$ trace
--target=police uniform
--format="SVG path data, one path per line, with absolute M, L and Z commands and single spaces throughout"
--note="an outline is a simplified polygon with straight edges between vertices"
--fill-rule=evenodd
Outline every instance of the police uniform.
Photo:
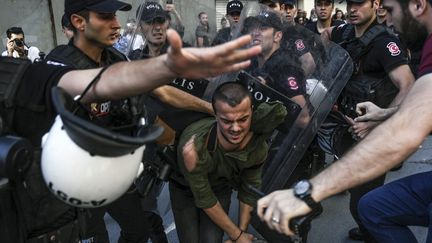
M 305 29 L 306 28 L 315 33 L 319 35 L 321 34 L 318 30 L 317 24 L 317 20 L 316 22 L 309 22 L 305 25 Z M 345 24 L 345 22 L 341 20 L 333 20 L 332 18 L 330 26 L 338 26 L 344 24 Z
M 306 95 L 306 89 L 304 73 L 302 69 L 289 60 L 287 60 L 288 53 L 280 48 L 274 52 L 261 68 L 255 70 L 255 74 L 262 77 L 266 80 L 266 84 L 272 88 L 280 92 L 286 96 L 286 97 L 291 98 L 300 95 Z
M 331 35 L 331 40 L 341 45 L 350 55 L 354 63 L 354 72 L 338 99 L 338 108 L 344 114 L 351 117 L 357 117 L 355 110 L 356 104 L 365 101 L 370 101 L 381 107 L 388 107 L 398 93 L 398 88 L 393 84 L 388 75 L 392 70 L 402 65 L 408 64 L 408 59 L 398 38 L 390 32 L 383 26 L 379 24 L 375 20 L 360 38 L 355 38 L 355 33 L 354 26 L 348 24 L 339 26 L 334 28 Z M 375 188 L 384 184 L 385 174 L 383 176 L 357 187 L 350 189 L 351 194 L 350 203 L 350 210 L 353 217 L 359 226 L 360 230 L 365 240 L 371 240 L 370 234 L 366 231 L 359 218 L 357 210 L 358 202 L 363 195 Z M 346 136 L 343 142 L 345 144 L 344 148 L 347 149 L 356 143 L 350 136 Z M 367 35 L 376 31 L 373 39 L 366 41 L 363 36 Z M 361 40 L 365 43 L 370 42 L 367 46 L 361 44 Z M 341 155 L 345 152 L 341 150 Z M 381 26 L 382 30 L 378 31 Z
M 349 53 L 355 64 L 355 69 L 353 75 L 341 95 L 339 105 L 343 113 L 352 117 L 356 117 L 355 104 L 366 101 L 370 101 L 381 107 L 388 107 L 398 92 L 398 90 L 388 77 L 388 73 L 395 68 L 409 63 L 406 52 L 402 47 L 400 40 L 394 35 L 387 32 L 383 32 L 373 39 L 369 46 L 364 48 L 359 47 L 359 38 L 355 38 L 355 31 L 352 25 L 347 24 L 334 28 L 331 36 L 331 40 L 341 45 Z M 366 32 L 379 24 L 376 21 L 369 26 Z
M 305 29 L 303 26 L 297 25 L 292 25 L 288 26 L 284 26 L 283 33 L 283 38 L 281 42 L 281 48 L 282 48 L 290 52 L 291 56 L 297 59 L 305 54 L 309 53 L 312 47 L 310 40 L 312 34 L 309 32 L 304 33 Z
M 57 85 L 61 77 L 72 68 L 58 65 L 48 65 L 41 63 L 34 64 L 23 70 L 15 69 L 11 70 L 7 63 L 7 57 L 0 57 L 1 75 L 6 71 L 17 73 L 22 72 L 23 77 L 12 82 L 20 82 L 14 97 L 13 116 L 11 123 L 11 130 L 8 134 L 28 139 L 34 147 L 34 157 L 27 170 L 19 178 L 9 179 L 8 187 L 0 186 L 0 242 L 46 242 L 53 238 L 63 242 L 78 242 L 78 230 L 77 224 L 76 209 L 57 199 L 48 189 L 42 177 L 40 166 L 40 151 L 42 136 L 49 131 L 56 115 L 51 99 L 51 88 Z
M 217 34 L 213 40 L 212 45 L 213 46 L 225 43 L 231 40 L 232 40 L 231 29 L 230 27 L 226 27 L 221 29 L 220 29 Z
M 136 242 L 149 236 L 150 226 L 145 213 L 141 206 L 139 193 L 135 190 L 132 192 L 127 192 L 120 198 L 108 206 L 89 210 L 87 221 L 87 232 L 86 236 L 89 240 L 96 236 L 96 242 L 109 242 L 104 220 L 104 215 L 106 211 L 119 223 L 121 230 L 121 234 L 120 239 L 123 240 Z M 138 104 L 138 100 L 133 98 L 116 101 L 109 101 L 101 103 L 91 103 L 88 108 L 89 112 L 85 115 L 93 122 L 101 126 L 110 127 L 124 127 L 137 122 L 139 119 L 131 109 L 144 109 L 143 105 Z M 73 40 L 71 40 L 68 45 L 62 45 L 55 48 L 47 55 L 45 61 L 60 63 L 80 69 L 86 69 L 109 65 L 118 62 L 128 60 L 124 55 L 112 47 L 104 48 L 101 59 L 103 63 L 98 63 L 93 60 L 73 44 Z M 124 130 L 124 132 L 129 133 L 133 131 Z

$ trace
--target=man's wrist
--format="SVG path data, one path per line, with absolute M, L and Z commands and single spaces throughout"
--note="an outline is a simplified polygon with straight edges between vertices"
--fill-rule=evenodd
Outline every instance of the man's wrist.
M 239 229 L 240 231 L 236 236 L 232 237 L 230 237 L 233 242 L 235 242 L 240 239 L 240 238 L 244 232 L 243 230 Z
M 311 182 L 307 180 L 301 180 L 294 185 L 293 190 L 294 196 L 304 202 L 313 210 L 319 207 L 319 203 L 312 198 L 312 191 L 313 187 Z

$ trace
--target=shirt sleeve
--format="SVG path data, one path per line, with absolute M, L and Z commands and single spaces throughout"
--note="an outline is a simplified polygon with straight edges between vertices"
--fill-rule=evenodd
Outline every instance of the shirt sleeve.
M 263 103 L 259 105 L 253 114 L 251 129 L 254 133 L 261 134 L 267 134 L 272 133 L 274 129 L 284 121 L 286 114 L 287 116 L 287 111 L 284 105 L 280 102 L 276 101 L 276 102 Z
M 371 53 L 376 53 L 377 59 L 386 72 L 387 73 L 391 72 L 395 68 L 401 65 L 408 64 L 409 62 L 407 56 L 406 50 L 402 46 L 399 39 L 393 36 L 387 36 L 378 39 L 376 44 L 372 48 Z
M 210 155 L 205 147 L 205 140 L 208 130 L 200 132 L 195 133 L 195 129 L 190 129 L 190 126 L 182 135 L 178 147 L 178 164 L 181 172 L 185 178 L 188 183 L 194 197 L 195 205 L 199 208 L 209 208 L 213 206 L 217 203 L 217 198 L 214 193 L 209 182 L 208 176 L 207 176 L 212 159 Z M 192 171 L 188 171 L 185 166 L 184 160 L 182 154 L 182 149 L 184 144 L 195 134 L 195 147 L 198 155 L 198 159 L 196 167 Z

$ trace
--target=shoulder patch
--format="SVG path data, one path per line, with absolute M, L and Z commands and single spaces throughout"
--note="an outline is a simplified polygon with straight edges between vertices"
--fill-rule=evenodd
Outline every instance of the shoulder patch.
M 288 81 L 289 88 L 292 90 L 298 90 L 299 88 L 298 84 L 295 78 L 296 77 L 288 77 L 287 81 Z
M 386 47 L 387 47 L 387 48 L 392 56 L 398 56 L 401 52 L 400 48 L 398 46 L 395 42 L 389 42 Z
M 301 51 L 305 49 L 305 46 L 302 39 L 298 39 L 295 41 L 296 49 L 299 51 Z

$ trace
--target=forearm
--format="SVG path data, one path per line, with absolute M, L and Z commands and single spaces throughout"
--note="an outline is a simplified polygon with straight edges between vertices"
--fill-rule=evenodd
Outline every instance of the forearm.
M 125 97 L 142 94 L 154 89 L 159 86 L 170 83 L 176 76 L 167 66 L 165 62 L 166 54 L 152 59 L 129 62 L 123 62 L 117 63 L 109 67 L 101 76 L 101 78 L 86 95 L 83 100 L 84 102 L 109 99 L 113 100 Z M 63 87 L 69 93 L 73 96 L 79 95 L 100 71 L 102 69 L 91 69 L 68 72 L 60 79 L 59 86 Z
M 183 109 L 196 111 L 211 114 L 213 114 L 213 110 L 210 103 L 192 95 L 177 88 L 167 85 L 157 88 L 151 92 L 160 100 L 165 103 L 175 107 Z
M 411 71 L 411 70 L 408 65 L 402 65 L 397 68 L 389 73 L 390 78 L 394 84 L 399 90 L 398 94 L 396 96 L 392 102 L 389 107 L 396 106 L 400 104 L 409 92 L 414 84 L 415 78 Z
M 239 202 L 239 206 L 240 210 L 239 215 L 239 227 L 242 231 L 246 232 L 248 228 L 250 221 L 251 217 L 251 213 L 253 209 L 254 208 L 249 205 L 240 201 Z
M 215 224 L 219 226 L 231 239 L 235 239 L 240 235 L 241 231 L 232 221 L 222 207 L 218 201 L 217 204 L 214 206 L 210 208 L 203 209 L 205 212 Z

